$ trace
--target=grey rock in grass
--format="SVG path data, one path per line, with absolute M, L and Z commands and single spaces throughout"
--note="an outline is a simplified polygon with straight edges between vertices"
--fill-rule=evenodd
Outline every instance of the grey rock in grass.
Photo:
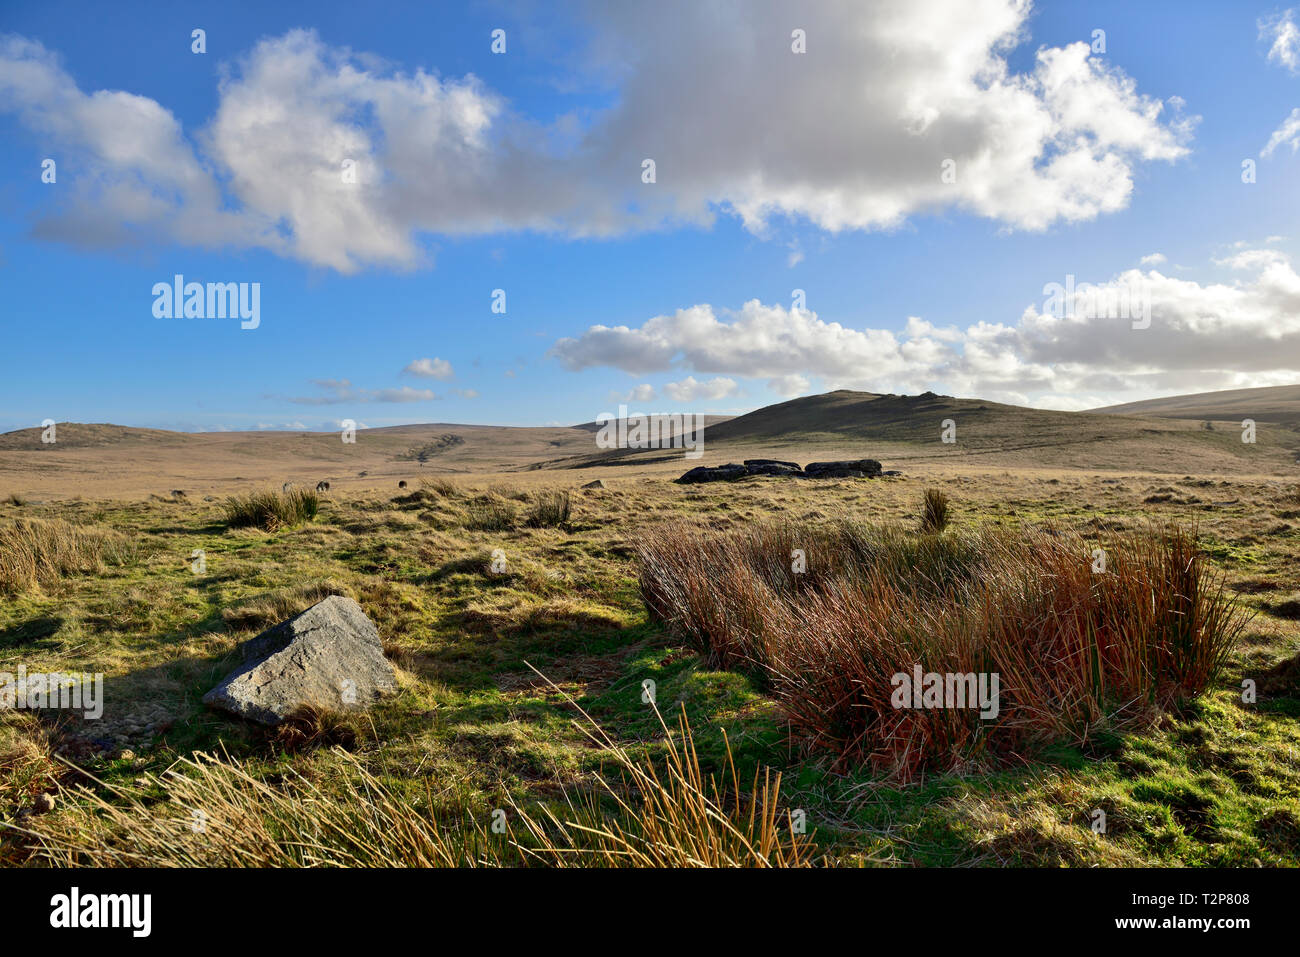
M 809 478 L 876 477 L 881 475 L 882 470 L 880 461 L 871 459 L 811 463 L 805 467 L 804 472 Z
M 718 481 L 729 481 L 755 475 L 780 477 L 813 478 L 876 477 L 882 474 L 880 461 L 871 459 L 813 463 L 801 469 L 797 463 L 767 459 L 750 459 L 741 464 L 729 464 L 713 467 L 700 466 L 690 470 L 677 479 L 677 483 L 688 484 Z
M 302 705 L 338 709 L 365 709 L 380 696 L 397 690 L 396 672 L 384 655 L 377 629 L 354 599 L 341 596 L 330 596 L 299 614 L 271 628 L 243 644 L 244 662 L 202 698 L 204 703 L 263 724 L 278 725 Z
M 702 466 L 691 469 L 675 481 L 680 483 L 689 484 L 742 478 L 749 474 L 745 466 L 734 463 L 715 467 L 708 467 Z
M 799 477 L 804 474 L 802 469 L 795 463 L 784 462 L 777 460 L 769 460 L 757 459 L 744 461 L 744 466 L 748 475 L 789 476 Z
M 605 489 L 606 487 L 601 479 L 597 479 L 581 486 L 581 489 Z

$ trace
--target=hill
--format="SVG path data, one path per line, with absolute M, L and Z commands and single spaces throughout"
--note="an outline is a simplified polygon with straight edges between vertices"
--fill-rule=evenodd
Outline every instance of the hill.
M 437 423 L 358 430 L 355 443 L 343 443 L 340 432 L 294 432 L 276 431 L 185 433 L 107 425 L 59 423 L 54 444 L 42 443 L 40 427 L 0 434 L 0 498 L 14 492 L 35 498 L 84 496 L 94 498 L 167 494 L 178 488 L 190 494 L 280 485 L 284 480 L 313 485 L 323 479 L 338 487 L 395 485 L 399 479 L 439 473 L 491 473 L 516 471 L 540 459 L 586 451 L 595 444 L 590 432 L 568 427 L 506 427 Z
M 1251 418 L 1259 422 L 1283 423 L 1295 427 L 1300 427 L 1300 384 L 1281 386 L 1209 392 L 1173 396 L 1111 406 L 1090 410 L 1095 413 L 1157 416 L 1161 417 L 1240 422 L 1243 418 Z
M 434 474 L 492 475 L 527 472 L 541 482 L 545 471 L 619 468 L 623 474 L 676 475 L 690 466 L 766 457 L 797 461 L 871 457 L 912 472 L 932 467 L 1138 471 L 1196 475 L 1254 474 L 1293 475 L 1300 448 L 1300 408 L 1295 418 L 1287 417 L 1287 393 L 1273 389 L 1183 397 L 1182 414 L 1123 414 L 1119 408 L 1086 412 L 1051 411 L 940 395 L 887 395 L 843 390 L 781 402 L 734 418 L 709 417 L 701 458 L 686 460 L 682 449 L 596 449 L 592 427 L 512 427 L 438 423 L 367 429 L 356 433 L 356 443 L 344 443 L 337 432 L 271 432 L 180 433 L 109 425 L 59 424 L 56 444 L 43 444 L 39 427 L 0 435 L 0 498 L 14 493 L 29 497 L 142 497 L 182 489 L 190 496 L 294 482 L 311 485 L 323 479 L 338 488 L 393 488 L 399 480 Z M 1241 414 L 1226 396 L 1247 403 L 1258 423 L 1256 444 L 1243 443 L 1238 428 L 1205 429 L 1205 419 L 1233 420 Z M 1246 394 L 1269 393 L 1271 404 Z
M 1206 431 L 1199 420 L 1035 409 L 975 399 L 961 399 L 929 392 L 919 395 L 879 394 L 843 390 L 781 402 L 707 427 L 704 458 L 691 464 L 714 464 L 747 457 L 774 457 L 806 463 L 814 459 L 874 457 L 890 464 L 954 462 L 1024 468 L 1133 469 L 1190 474 L 1212 472 L 1274 472 L 1289 469 L 1300 449 L 1300 433 L 1282 422 L 1277 428 L 1261 425 L 1256 445 L 1242 444 L 1239 431 Z M 681 463 L 681 450 L 613 450 L 542 462 L 541 467 L 560 468 Z M 951 442 L 942 441 L 947 422 L 952 422 Z

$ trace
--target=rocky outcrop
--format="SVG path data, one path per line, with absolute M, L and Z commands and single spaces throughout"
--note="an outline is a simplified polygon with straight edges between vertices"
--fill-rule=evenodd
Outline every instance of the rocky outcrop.
M 715 467 L 697 467 L 690 470 L 679 478 L 677 482 L 685 484 L 705 482 L 731 480 L 742 478 L 749 474 L 745 466 L 733 463 Z
M 744 464 L 747 474 L 754 475 L 800 475 L 804 472 L 797 463 L 785 462 L 777 460 L 756 459 L 752 460 L 745 460 Z
M 860 460 L 852 460 L 810 463 L 803 471 L 808 477 L 817 478 L 874 477 L 881 475 L 881 463 L 873 459 L 864 459 Z
M 355 600 L 341 596 L 331 596 L 244 643 L 244 662 L 202 698 L 204 703 L 263 724 L 277 725 L 303 705 L 337 709 L 365 709 L 380 696 L 397 690 L 396 673 L 384 655 L 377 629 Z
M 797 463 L 767 459 L 750 459 L 741 464 L 732 463 L 713 467 L 702 466 L 691 469 L 675 481 L 684 484 L 734 480 L 754 475 L 777 476 L 807 478 L 846 478 L 879 477 L 882 473 L 880 461 L 868 459 L 812 463 L 802 469 Z

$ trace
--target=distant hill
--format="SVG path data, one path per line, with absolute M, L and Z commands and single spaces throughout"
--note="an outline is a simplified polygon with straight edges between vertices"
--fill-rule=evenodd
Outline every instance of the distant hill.
M 40 427 L 0 434 L 0 499 L 12 491 L 37 498 L 162 495 L 179 488 L 191 495 L 251 487 L 277 487 L 286 480 L 311 485 L 324 479 L 336 487 L 396 485 L 397 480 L 441 473 L 474 474 L 514 472 L 541 460 L 594 450 L 593 433 L 569 427 L 504 427 L 434 423 L 358 430 L 353 443 L 344 443 L 340 432 L 272 431 L 186 433 L 108 425 L 57 424 L 54 444 L 42 443 Z
M 688 464 L 714 464 L 751 457 L 772 457 L 805 463 L 816 459 L 873 457 L 896 465 L 966 459 L 968 464 L 1063 468 L 1124 469 L 1192 473 L 1290 470 L 1300 449 L 1300 435 L 1286 422 L 1271 430 L 1262 418 L 1258 443 L 1247 446 L 1235 431 L 1202 429 L 1200 417 L 1181 418 L 1046 410 L 926 393 L 918 395 L 880 394 L 843 390 L 781 402 L 706 427 L 704 457 Z M 600 466 L 641 466 L 682 461 L 682 450 L 618 450 L 588 451 L 539 463 L 540 468 L 588 468 Z M 955 426 L 955 443 L 941 441 L 947 420 Z
M 1097 439 L 1131 432 L 1133 426 L 1095 415 L 1028 408 L 974 399 L 961 399 L 929 392 L 918 395 L 879 394 L 842 390 L 804 397 L 772 405 L 732 419 L 706 432 L 714 443 L 791 440 L 837 442 L 846 439 L 895 443 L 939 443 L 943 420 L 951 418 L 957 426 L 957 444 L 1006 449 L 1018 445 L 1060 441 L 1062 430 L 1072 430 L 1079 439 L 1083 431 L 1093 430 Z
M 1280 386 L 1219 391 L 1173 396 L 1117 405 L 1091 410 L 1096 413 L 1152 416 L 1219 421 L 1239 421 L 1244 418 L 1252 418 L 1259 422 L 1284 423 L 1293 426 L 1300 426 L 1300 384 Z
M 42 443 L 43 427 L 35 427 L 0 433 L 0 451 L 38 448 L 61 448 L 65 449 L 119 446 L 126 444 L 138 446 L 165 446 L 172 447 L 184 444 L 191 438 L 190 434 L 162 430 L 137 428 L 106 424 L 56 423 L 54 427 L 54 444 Z
M 325 480 L 339 488 L 393 488 L 400 481 L 434 474 L 487 475 L 551 470 L 620 469 L 668 477 L 695 465 L 713 465 L 750 458 L 776 458 L 800 463 L 846 458 L 877 458 L 888 468 L 943 467 L 1115 470 L 1204 475 L 1251 474 L 1294 475 L 1300 453 L 1300 385 L 1179 397 L 1085 412 L 1052 411 L 939 395 L 886 395 L 845 390 L 788 400 L 736 417 L 708 417 L 701 457 L 687 460 L 683 449 L 597 449 L 594 424 L 569 427 L 504 427 L 435 423 L 360 430 L 354 443 L 342 442 L 339 432 L 258 432 L 182 433 L 108 425 L 59 424 L 56 444 L 43 444 L 39 427 L 0 434 L 0 494 L 66 497 L 140 496 L 186 489 L 188 495 Z M 1248 417 L 1258 421 L 1256 444 L 1242 443 L 1240 431 L 1223 423 Z M 946 423 L 955 426 L 955 442 L 942 442 Z M 1221 421 L 1218 428 L 1205 428 L 1205 420 Z

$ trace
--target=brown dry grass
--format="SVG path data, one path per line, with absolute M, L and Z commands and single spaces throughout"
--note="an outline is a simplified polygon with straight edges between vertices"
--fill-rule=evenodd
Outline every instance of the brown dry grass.
M 56 519 L 31 519 L 23 518 L 0 525 L 0 592 L 25 592 L 55 585 L 69 575 L 99 572 L 108 564 L 125 565 L 134 553 L 128 538 L 109 529 L 79 525 Z
M 642 593 L 653 614 L 721 666 L 747 670 L 772 687 L 798 737 L 851 763 L 864 762 L 907 778 L 924 768 L 949 768 L 1025 757 L 1054 740 L 1082 745 L 1099 730 L 1138 726 L 1172 705 L 1198 695 L 1214 679 L 1246 622 L 1199 548 L 1194 532 L 1176 526 L 1150 527 L 1106 540 L 1104 571 L 1094 569 L 1094 549 L 1078 535 L 1052 529 L 984 530 L 960 535 L 910 534 L 897 527 L 843 522 L 828 528 L 787 523 L 713 537 L 683 525 L 669 525 L 639 542 Z M 893 675 L 911 675 L 918 664 L 925 673 L 999 676 L 1000 711 L 989 719 L 970 706 L 900 707 Z
M 599 778 L 608 810 L 597 795 L 566 801 L 563 809 L 527 809 L 512 802 L 482 820 L 442 821 L 401 798 L 378 776 L 345 750 L 334 749 L 339 771 L 328 789 L 291 768 L 278 786 L 253 775 L 238 761 L 202 754 L 186 757 L 162 775 L 145 777 L 132 789 L 95 782 L 69 790 L 74 806 L 63 814 L 13 828 L 34 842 L 34 856 L 55 866 L 398 867 L 492 866 L 719 867 L 794 867 L 810 865 L 815 847 L 811 837 L 796 833 L 780 809 L 780 774 L 767 769 L 757 770 L 749 794 L 743 791 L 727 746 L 729 776 L 723 787 L 703 773 L 684 714 L 674 735 L 664 726 L 668 747 L 663 765 L 631 756 L 583 713 L 585 731 L 618 771 L 618 779 Z M 303 717 L 302 723 L 320 726 L 317 715 Z

